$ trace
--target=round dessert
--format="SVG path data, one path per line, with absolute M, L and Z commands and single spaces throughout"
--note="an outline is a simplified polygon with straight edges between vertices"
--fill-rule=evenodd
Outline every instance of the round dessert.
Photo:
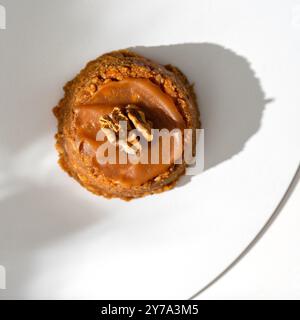
M 53 110 L 58 122 L 58 131 L 56 135 L 56 147 L 59 153 L 59 163 L 64 170 L 84 187 L 95 194 L 109 198 L 116 197 L 126 200 L 164 191 L 173 187 L 180 176 L 185 173 L 187 162 L 184 157 L 185 146 L 190 146 L 194 155 L 196 146 L 195 132 L 200 126 L 199 115 L 194 92 L 187 79 L 179 69 L 170 65 L 162 66 L 131 51 L 125 50 L 120 50 L 103 55 L 91 62 L 71 81 L 64 86 L 65 96 Z M 184 133 L 189 130 L 193 132 L 192 136 L 187 138 Z M 169 139 L 169 143 L 164 143 L 163 131 Z

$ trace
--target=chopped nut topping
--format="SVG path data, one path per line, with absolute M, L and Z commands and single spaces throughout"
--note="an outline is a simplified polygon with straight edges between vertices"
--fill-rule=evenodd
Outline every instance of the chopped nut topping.
M 129 119 L 130 119 L 137 130 L 142 133 L 143 136 L 148 142 L 153 140 L 153 136 L 151 133 L 151 128 L 150 123 L 146 121 L 145 114 L 135 106 L 133 105 L 128 105 L 126 108 L 127 114 Z
M 136 129 L 140 132 L 145 139 L 149 142 L 153 140 L 153 136 L 151 132 L 152 123 L 149 121 L 147 121 L 144 113 L 141 109 L 134 105 L 128 105 L 125 107 L 115 107 L 112 112 L 108 115 L 104 115 L 99 119 L 101 127 L 101 129 L 106 136 L 109 142 L 115 145 L 119 145 L 122 149 L 124 151 L 129 154 L 135 154 L 141 150 L 141 144 L 138 139 L 135 133 L 130 130 Z M 128 133 L 127 141 L 120 137 L 123 132 L 124 134 L 124 129 L 120 123 L 126 123 Z M 116 139 L 116 132 L 119 136 L 118 142 Z

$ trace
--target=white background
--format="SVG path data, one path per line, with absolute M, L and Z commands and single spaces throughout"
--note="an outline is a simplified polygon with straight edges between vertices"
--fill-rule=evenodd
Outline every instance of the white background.
M 299 227 L 300 223 L 300 186 L 299 182 L 288 202 L 268 231 L 250 252 L 241 262 L 214 285 L 197 297 L 197 299 L 296 299 L 300 299 L 300 253 L 299 249 L 300 239 Z
M 300 95 L 299 86 L 300 64 L 299 60 L 300 36 L 299 1 L 157 1 L 98 1 L 94 0 L 36 1 L 1 0 L 7 12 L 7 29 L 0 31 L 0 114 L 0 263 L 7 268 L 7 290 L 0 291 L 1 298 L 103 298 L 187 298 L 205 286 L 228 266 L 249 244 L 269 219 L 286 191 L 298 166 L 300 157 L 299 140 Z M 56 163 L 57 155 L 53 147 L 56 125 L 51 109 L 63 95 L 62 86 L 69 80 L 90 60 L 107 51 L 138 46 L 136 50 L 162 63 L 172 63 L 180 67 L 195 84 L 205 135 L 205 149 L 206 171 L 188 181 L 183 179 L 178 187 L 169 192 L 126 203 L 119 200 L 107 200 L 96 197 L 85 191 L 60 170 Z M 229 284 L 216 297 L 233 295 L 244 297 L 261 296 L 259 288 L 251 291 L 246 284 L 236 288 L 236 294 L 232 294 L 233 285 Z M 278 252 L 284 241 L 277 237 L 267 251 Z M 268 264 L 258 257 L 253 264 L 259 269 Z M 293 247 L 291 243 L 283 252 L 294 257 Z M 246 272 L 241 277 L 253 285 L 253 278 Z M 291 286 L 282 296 L 295 295 Z M 239 286 L 242 282 L 238 279 L 231 281 Z M 273 229 L 280 225 L 280 216 Z M 284 260 L 284 256 L 279 253 L 278 259 Z

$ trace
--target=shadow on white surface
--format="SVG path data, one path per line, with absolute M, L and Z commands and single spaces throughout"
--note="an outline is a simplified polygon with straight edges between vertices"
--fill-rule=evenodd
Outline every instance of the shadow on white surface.
M 129 48 L 140 54 L 164 64 L 171 64 L 179 67 L 194 85 L 200 111 L 201 123 L 205 133 L 205 170 L 209 170 L 227 160 L 242 151 L 247 141 L 259 130 L 265 105 L 272 100 L 266 99 L 259 80 L 252 69 L 249 61 L 236 53 L 219 45 L 208 43 L 184 43 L 175 45 L 151 47 L 137 47 Z M 191 176 L 185 176 L 179 182 L 179 186 L 190 181 Z
M 54 148 L 54 135 L 56 124 L 51 110 L 61 96 L 63 83 L 78 72 L 69 65 L 76 64 L 73 52 L 80 38 L 84 37 L 81 19 L 77 15 L 78 2 L 72 6 L 70 1 L 62 2 L 57 0 L 50 2 L 42 3 L 31 0 L 24 2 L 4 0 L 2 4 L 6 7 L 8 20 L 7 29 L 2 31 L 0 37 L 1 66 L 0 79 L 1 89 L 0 102 L 1 108 L 5 109 L 5 118 L 1 118 L 0 136 L 0 265 L 4 265 L 7 271 L 7 290 L 0 290 L 0 298 L 28 298 L 28 289 L 31 279 L 35 277 L 34 261 L 39 250 L 44 250 L 52 244 L 82 231 L 89 226 L 102 221 L 105 209 L 89 207 L 82 198 L 74 196 L 73 190 L 64 184 L 58 185 L 52 181 L 58 180 L 57 157 Z M 53 12 L 53 8 L 60 9 Z M 65 175 L 62 179 L 69 179 Z
M 38 252 L 73 235 L 96 223 L 100 223 L 106 214 L 101 210 L 90 210 L 86 203 L 59 188 L 49 187 L 28 186 L 24 191 L 8 197 L 0 203 L 1 220 L 0 229 L 0 250 L 1 264 L 7 269 L 7 290 L 0 290 L 0 295 L 6 299 L 20 299 L 29 298 L 30 294 L 27 290 L 31 286 L 30 281 L 40 270 L 35 270 L 34 259 Z M 59 261 L 53 261 L 53 267 Z
M 0 211 L 1 215 L 0 232 L 0 263 L 7 268 L 7 289 L 2 293 L 7 298 L 21 298 L 28 297 L 28 289 L 31 279 L 34 275 L 34 262 L 37 252 L 100 221 L 106 213 L 94 207 L 91 211 L 83 200 L 75 196 L 62 186 L 58 187 L 47 183 L 51 180 L 52 169 L 46 173 L 41 161 L 41 151 L 47 154 L 50 148 L 54 154 L 52 133 L 49 139 L 49 132 L 54 132 L 55 121 L 51 111 L 61 93 L 59 89 L 66 80 L 79 70 L 73 68 L 78 62 L 74 54 L 79 39 L 84 36 L 80 22 L 72 18 L 69 6 L 60 5 L 54 25 L 46 13 L 52 6 L 39 5 L 39 15 L 30 16 L 30 6 L 20 4 L 19 14 L 32 19 L 21 19 L 17 14 L 11 18 L 10 26 L 3 36 L 6 44 L 14 48 L 13 52 L 3 49 L 2 79 L 0 74 L 2 89 L 6 94 L 0 97 L 1 105 L 11 105 L 6 114 L 7 119 L 14 119 L 14 126 L 8 121 L 2 121 L 0 129 L 1 136 L 0 183 Z M 266 101 L 259 82 L 246 59 L 218 45 L 206 43 L 190 43 L 167 46 L 132 48 L 139 53 L 165 64 L 173 64 L 179 67 L 195 85 L 201 113 L 202 126 L 205 130 L 205 170 L 213 168 L 242 151 L 246 143 L 259 129 Z M 44 49 L 45 33 L 51 24 L 52 34 L 47 33 L 47 40 L 51 45 L 51 53 L 46 45 Z M 18 68 L 19 75 L 9 73 L 12 67 Z M 187 176 L 181 180 L 180 185 L 187 183 L 191 178 Z M 19 167 L 11 162 L 21 160 L 24 165 Z M 17 19 L 24 21 L 24 25 L 13 24 Z M 68 39 L 68 45 L 65 44 L 65 34 L 74 36 Z M 47 135 L 46 140 L 38 140 L 35 147 L 35 140 Z M 66 12 L 69 17 L 67 26 L 65 19 Z M 23 53 L 24 59 L 19 59 L 19 52 Z M 51 166 L 56 164 L 50 158 Z

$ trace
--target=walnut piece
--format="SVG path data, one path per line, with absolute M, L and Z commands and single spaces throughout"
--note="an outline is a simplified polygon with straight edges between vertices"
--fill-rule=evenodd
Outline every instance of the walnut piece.
M 153 140 L 153 136 L 151 132 L 151 127 L 150 123 L 146 120 L 144 112 L 143 112 L 134 105 L 128 105 L 126 108 L 127 113 L 128 117 L 132 122 L 136 129 L 142 134 L 145 139 L 149 142 Z
M 101 117 L 99 121 L 100 121 L 101 128 L 110 129 L 114 131 L 114 132 L 118 132 L 119 130 L 119 123 L 114 122 L 112 118 L 108 115 L 105 115 Z
M 115 145 L 119 145 L 122 150 L 129 154 L 135 154 L 141 150 L 141 144 L 138 140 L 136 134 L 130 130 L 137 129 L 145 139 L 145 140 L 149 142 L 153 140 L 153 136 L 151 132 L 152 124 L 150 121 L 147 121 L 144 112 L 138 107 L 131 104 L 124 107 L 115 107 L 111 113 L 103 116 L 99 119 L 102 131 L 106 136 L 109 142 Z M 128 127 L 126 128 L 129 133 L 127 137 L 127 141 L 120 137 L 124 137 L 124 127 L 120 124 L 124 124 Z M 117 142 L 116 135 L 118 133 L 118 140 Z

